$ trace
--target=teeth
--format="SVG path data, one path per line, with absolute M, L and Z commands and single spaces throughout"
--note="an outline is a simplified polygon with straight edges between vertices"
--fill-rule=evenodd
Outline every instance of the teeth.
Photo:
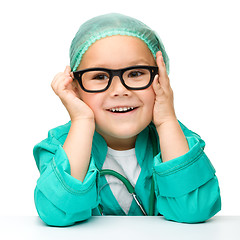
M 114 111 L 121 112 L 127 111 L 131 109 L 132 110 L 135 108 L 133 107 L 119 107 L 121 108 L 116 108 L 108 109 L 112 112 L 116 112 Z

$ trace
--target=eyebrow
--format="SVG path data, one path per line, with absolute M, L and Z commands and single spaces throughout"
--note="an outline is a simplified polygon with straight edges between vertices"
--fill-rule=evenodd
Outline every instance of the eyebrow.
M 149 61 L 148 61 L 144 59 L 139 59 L 141 60 L 134 60 L 130 62 L 129 61 L 127 68 L 128 66 L 139 65 L 146 65 L 150 66 L 150 65 Z M 97 67 L 108 68 L 109 65 L 105 64 L 103 64 L 99 63 L 101 64 L 90 65 L 92 66 L 88 67 L 89 68 Z

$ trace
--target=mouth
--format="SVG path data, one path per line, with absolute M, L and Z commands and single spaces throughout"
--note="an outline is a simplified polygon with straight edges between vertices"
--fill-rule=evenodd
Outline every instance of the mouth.
M 124 113 L 131 112 L 138 108 L 139 107 L 134 107 L 130 106 L 132 107 L 126 106 L 122 107 L 116 107 L 108 109 L 106 110 L 113 113 Z

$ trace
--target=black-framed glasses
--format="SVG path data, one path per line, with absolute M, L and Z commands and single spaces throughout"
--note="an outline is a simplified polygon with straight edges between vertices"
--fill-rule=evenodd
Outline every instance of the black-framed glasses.
M 148 88 L 152 83 L 156 74 L 158 73 L 158 66 L 137 65 L 135 66 L 131 66 L 126 68 L 118 69 L 96 68 L 89 68 L 73 72 L 74 77 L 79 83 L 82 89 L 87 92 L 93 93 L 106 91 L 111 84 L 112 80 L 114 76 L 118 76 L 120 78 L 121 82 L 127 89 L 132 90 L 140 90 Z

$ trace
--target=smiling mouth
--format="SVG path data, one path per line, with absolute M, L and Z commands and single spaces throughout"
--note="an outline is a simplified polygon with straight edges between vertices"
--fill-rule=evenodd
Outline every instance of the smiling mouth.
M 125 113 L 130 112 L 136 109 L 138 107 L 121 107 L 117 108 L 118 107 L 109 109 L 107 110 L 114 113 Z

